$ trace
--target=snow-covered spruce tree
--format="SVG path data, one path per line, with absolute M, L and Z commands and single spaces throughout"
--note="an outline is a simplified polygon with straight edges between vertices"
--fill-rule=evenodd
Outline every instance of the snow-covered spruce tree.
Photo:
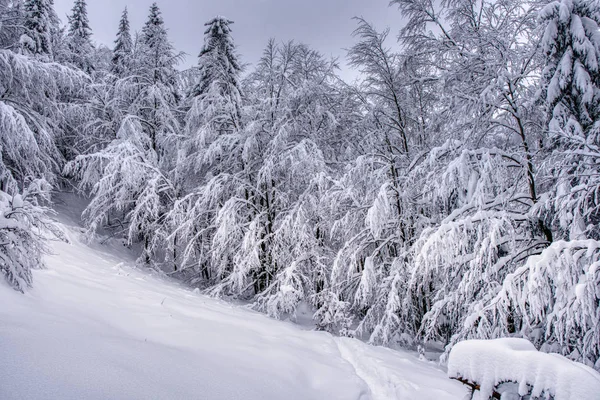
M 241 127 L 241 95 L 240 80 L 241 67 L 237 56 L 230 26 L 233 22 L 224 17 L 218 16 L 204 24 L 207 28 L 204 34 L 204 44 L 199 56 L 198 66 L 199 70 L 199 80 L 192 92 L 192 97 L 199 107 L 206 109 L 212 115 L 221 115 L 221 119 L 228 115 L 227 119 L 215 122 L 222 125 L 218 130 L 230 131 Z M 223 107 L 232 109 L 220 109 Z
M 49 200 L 49 194 L 62 161 L 55 139 L 59 131 L 60 122 L 64 119 L 64 109 L 58 105 L 63 96 L 75 101 L 79 97 L 88 81 L 83 74 L 54 63 L 46 63 L 6 50 L 0 50 L 0 90 L 3 94 L 0 99 L 0 272 L 15 289 L 22 291 L 31 284 L 31 269 L 42 266 L 42 255 L 45 250 L 45 239 L 49 233 L 59 234 L 59 230 L 48 219 L 46 205 Z
M 211 85 L 218 84 L 223 94 L 231 95 L 232 88 L 237 88 L 239 93 L 239 75 L 241 68 L 236 52 L 236 48 L 233 40 L 231 26 L 234 22 L 222 16 L 218 16 L 204 24 L 207 28 L 204 33 L 204 44 L 199 56 L 199 62 L 200 78 L 192 93 L 193 97 L 201 96 L 209 91 Z
M 598 165 L 597 156 L 600 144 L 600 36 L 597 31 L 600 20 L 600 5 L 594 1 L 552 2 L 541 12 L 541 18 L 546 25 L 543 44 L 546 60 L 544 72 L 544 82 L 549 118 L 549 139 L 553 153 L 548 166 L 555 179 L 555 189 L 548 200 L 555 217 L 554 222 L 561 238 L 576 240 L 586 238 L 600 239 L 600 204 L 597 199 L 600 181 L 596 172 Z
M 600 293 L 598 210 L 597 194 L 600 189 L 598 177 L 598 120 L 600 109 L 598 105 L 600 77 L 598 66 L 600 55 L 600 37 L 598 33 L 600 20 L 600 6 L 597 2 L 579 1 L 556 1 L 547 5 L 540 13 L 540 19 L 544 25 L 543 48 L 546 58 L 543 86 L 548 108 L 548 156 L 544 171 L 552 178 L 552 186 L 534 211 L 546 218 L 553 229 L 554 242 L 538 256 L 533 257 L 506 278 L 500 291 L 483 309 L 473 315 L 465 326 L 466 334 L 471 337 L 500 336 L 514 332 L 529 339 L 543 350 L 560 353 L 572 359 L 600 369 Z M 511 327 L 506 325 L 506 320 L 512 321 Z
M 103 149 L 79 156 L 66 166 L 65 173 L 79 179 L 81 189 L 90 191 L 93 198 L 83 215 L 91 234 L 101 228 L 114 229 L 123 234 L 130 243 L 141 241 L 144 246 L 144 252 L 140 260 L 147 264 L 152 261 L 151 246 L 152 239 L 158 228 L 156 224 L 170 208 L 176 194 L 171 174 L 176 161 L 177 139 L 180 128 L 177 111 L 178 99 L 178 78 L 175 66 L 180 56 L 175 54 L 167 36 L 167 32 L 158 7 L 154 4 L 150 9 L 150 15 L 139 40 L 138 60 L 131 74 L 108 86 L 115 96 L 102 106 L 117 121 L 119 126 L 116 138 Z M 113 122 L 99 117 L 96 126 L 101 132 L 110 132 Z
M 114 51 L 110 51 L 110 58 L 103 69 L 101 64 L 96 65 L 95 82 L 91 89 L 92 95 L 89 101 L 89 107 L 92 115 L 88 119 L 87 123 L 81 133 L 79 141 L 81 153 L 90 154 L 105 148 L 111 141 L 115 139 L 125 117 L 131 113 L 136 113 L 136 101 L 140 100 L 139 95 L 142 90 L 141 81 L 142 75 L 136 75 L 136 68 L 134 57 L 134 45 L 130 32 L 127 8 L 122 15 L 116 37 Z M 96 53 L 100 52 L 99 48 Z
M 129 24 L 126 10 L 121 19 L 114 52 L 99 46 L 91 55 L 94 57 L 88 59 L 94 67 L 93 83 L 90 87 L 90 96 L 84 106 L 86 112 L 80 113 L 78 120 L 65 127 L 69 138 L 64 147 L 68 148 L 67 158 L 71 160 L 78 155 L 95 153 L 105 148 L 115 139 L 125 117 L 136 110 L 134 106 L 141 91 L 141 87 L 137 76 L 134 77 L 135 69 L 133 54 L 133 44 L 129 29 Z
M 128 74 L 131 70 L 132 64 L 133 42 L 130 31 L 130 26 L 127 7 L 125 8 L 121 18 L 113 52 L 111 72 L 118 77 L 122 78 Z
M 65 61 L 72 64 L 89 74 L 94 68 L 92 59 L 93 57 L 92 53 L 94 50 L 91 40 L 92 33 L 89 25 L 89 21 L 87 11 L 87 4 L 86 0 L 75 0 L 71 15 L 68 18 L 68 29 L 66 39 L 68 50 Z
M 24 25 L 25 31 L 20 39 L 21 45 L 25 53 L 39 56 L 46 59 L 51 59 L 53 50 L 52 45 L 53 42 L 52 37 L 53 15 L 55 15 L 53 4 L 50 0 L 25 0 L 24 7 Z
M 141 77 L 139 81 L 140 93 L 139 97 L 140 101 L 135 103 L 135 114 L 141 116 L 145 121 L 152 145 L 153 150 L 157 152 L 159 159 L 170 164 L 175 162 L 174 155 L 175 147 L 173 141 L 179 128 L 179 117 L 175 114 L 175 110 L 181 98 L 178 82 L 178 74 L 175 67 L 181 59 L 182 55 L 175 52 L 173 47 L 169 40 L 161 13 L 155 2 L 150 8 L 149 17 L 142 30 L 138 53 L 140 59 L 137 68 L 136 75 Z

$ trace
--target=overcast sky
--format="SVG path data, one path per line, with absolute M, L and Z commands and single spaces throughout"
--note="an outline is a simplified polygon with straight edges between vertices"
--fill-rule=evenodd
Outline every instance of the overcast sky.
M 345 55 L 344 48 L 350 47 L 353 42 L 351 35 L 357 23 L 351 19 L 355 16 L 362 16 L 380 29 L 389 26 L 394 37 L 400 28 L 400 14 L 397 9 L 388 7 L 389 0 L 158 0 L 171 39 L 177 49 L 188 54 L 185 65 L 194 65 L 203 42 L 204 22 L 216 15 L 223 15 L 234 21 L 233 35 L 243 62 L 250 63 L 256 62 L 269 38 L 273 37 L 281 41 L 293 39 L 310 45 L 326 55 L 340 56 L 342 62 Z M 146 19 L 152 0 L 88 0 L 88 12 L 95 41 L 112 47 L 121 13 L 125 6 L 129 8 L 132 30 L 140 30 Z M 72 7 L 73 0 L 55 0 L 55 7 L 64 24 Z

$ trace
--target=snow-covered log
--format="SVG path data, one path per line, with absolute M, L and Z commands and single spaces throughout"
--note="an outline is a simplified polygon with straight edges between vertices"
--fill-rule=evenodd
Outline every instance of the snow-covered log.
M 579 363 L 571 361 L 561 355 L 538 352 L 531 342 L 523 339 L 506 338 L 493 340 L 473 340 L 461 342 L 454 346 L 450 354 L 448 366 L 448 374 L 451 379 L 455 379 L 469 386 L 473 391 L 480 390 L 480 399 L 497 398 L 512 398 L 516 396 L 531 396 L 528 398 L 539 398 L 561 400 L 597 399 L 600 394 L 600 374 L 591 368 Z

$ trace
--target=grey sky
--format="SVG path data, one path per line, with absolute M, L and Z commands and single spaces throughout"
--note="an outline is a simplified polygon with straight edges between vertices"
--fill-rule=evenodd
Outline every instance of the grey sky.
M 351 34 L 357 24 L 351 17 L 361 16 L 372 22 L 379 28 L 390 27 L 394 35 L 400 28 L 400 14 L 397 9 L 388 7 L 389 0 L 159 0 L 158 3 L 162 11 L 171 40 L 178 50 L 188 53 L 185 65 L 194 65 L 203 42 L 203 23 L 216 15 L 223 15 L 235 21 L 233 28 L 234 39 L 244 62 L 253 63 L 258 59 L 268 39 L 273 37 L 280 41 L 293 39 L 310 45 L 327 55 L 344 57 L 345 53 L 342 49 L 347 48 L 353 43 Z M 146 19 L 149 7 L 153 0 L 88 0 L 88 10 L 95 41 L 112 47 L 120 16 L 124 6 L 128 7 L 133 30 L 140 30 Z M 56 9 L 63 22 L 67 21 L 66 17 L 72 8 L 73 0 L 55 0 Z

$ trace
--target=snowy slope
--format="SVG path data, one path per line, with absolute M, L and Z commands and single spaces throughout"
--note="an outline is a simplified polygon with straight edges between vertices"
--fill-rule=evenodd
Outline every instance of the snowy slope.
M 290 323 L 275 321 L 246 309 L 202 296 L 176 284 L 131 267 L 133 261 L 123 252 L 109 247 L 87 246 L 82 239 L 81 229 L 62 216 L 71 244 L 53 243 L 54 255 L 47 257 L 49 269 L 35 272 L 34 288 L 23 296 L 0 283 L 0 400 L 28 399 L 241 399 L 245 400 L 298 399 L 382 400 L 403 399 L 442 400 L 463 398 L 465 392 L 461 385 L 448 379 L 444 372 L 429 363 L 419 361 L 412 355 L 369 346 L 355 340 L 335 338 L 325 333 L 302 330 Z

